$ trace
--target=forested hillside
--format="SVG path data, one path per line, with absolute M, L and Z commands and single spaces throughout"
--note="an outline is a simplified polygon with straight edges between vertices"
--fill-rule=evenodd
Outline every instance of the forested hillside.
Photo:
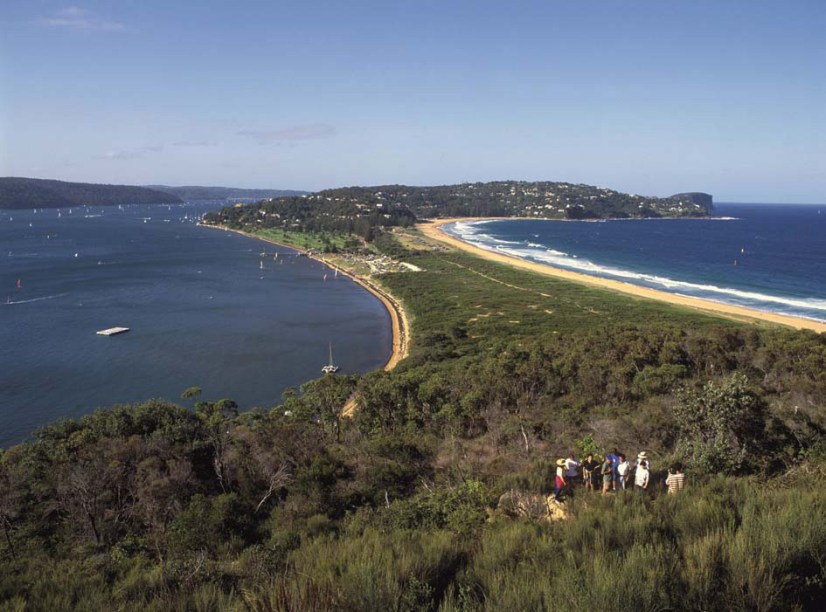
M 154 190 L 172 194 L 186 201 L 199 200 L 220 200 L 243 199 L 260 199 L 280 197 L 300 196 L 309 193 L 304 191 L 273 189 L 249 189 L 215 186 L 182 186 L 148 185 L 147 187 Z
M 352 234 L 371 241 L 378 228 L 395 227 L 411 227 L 415 222 L 415 216 L 408 207 L 402 204 L 363 203 L 357 199 L 337 199 L 315 194 L 308 196 L 272 199 L 246 205 L 236 205 L 205 215 L 204 222 L 208 224 L 220 225 L 236 229 L 258 230 L 274 228 L 306 233 L 330 233 L 342 235 Z
M 410 356 L 391 372 L 317 378 L 262 409 L 239 414 L 234 402 L 200 397 L 197 387 L 186 389 L 178 406 L 162 400 L 117 407 L 41 429 L 33 440 L 0 453 L 0 522 L 4 531 L 0 565 L 0 607 L 43 609 L 419 610 L 602 609 L 821 609 L 826 602 L 826 523 L 821 519 L 826 495 L 818 484 L 826 474 L 823 439 L 826 417 L 826 339 L 814 333 L 746 325 L 516 270 L 432 245 L 410 230 L 381 236 L 420 271 L 383 274 L 378 280 L 408 308 L 414 333 Z M 578 488 L 565 505 L 564 518 L 551 523 L 513 499 L 543 499 L 551 489 L 555 459 L 570 452 L 606 452 L 614 446 L 633 456 L 645 448 L 653 463 L 651 492 L 601 496 Z M 676 459 L 686 464 L 689 486 L 680 496 L 665 496 L 662 483 L 666 467 Z M 359 406 L 351 418 L 341 414 L 348 399 Z
M 273 198 L 253 204 L 232 206 L 206 216 L 205 223 L 235 228 L 272 229 L 317 233 L 355 234 L 369 241 L 379 228 L 408 227 L 418 218 L 451 217 L 506 216 L 578 219 L 677 216 L 703 216 L 709 214 L 712 207 L 710 195 L 696 193 L 682 194 L 668 198 L 654 198 L 625 194 L 608 189 L 566 183 L 504 181 L 498 182 L 429 187 L 390 186 L 352 187 L 326 190 L 298 197 Z
M 0 178 L 0 209 L 45 208 L 80 206 L 101 206 L 139 204 L 182 203 L 181 199 L 176 195 L 136 186 L 77 183 L 60 181 L 12 177 Z
M 395 205 L 405 205 L 419 218 L 481 216 L 514 216 L 576 219 L 679 216 L 702 216 L 710 213 L 712 197 L 707 194 L 683 194 L 665 198 L 661 198 L 622 193 L 608 188 L 562 182 L 496 181 L 485 183 L 465 183 L 454 185 L 419 187 L 396 185 L 369 187 L 353 187 L 325 190 L 315 194 L 317 198 L 333 201 L 358 203 L 368 207 Z

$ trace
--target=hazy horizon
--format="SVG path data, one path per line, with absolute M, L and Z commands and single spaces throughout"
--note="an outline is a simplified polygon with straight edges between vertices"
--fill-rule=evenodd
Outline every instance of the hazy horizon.
M 555 2 L 526 2 L 507 8 L 492 2 L 322 2 L 225 5 L 206 1 L 194 8 L 151 0 L 139 4 L 90 1 L 77 5 L 10 0 L 0 12 L 0 175 L 115 184 L 214 185 L 311 191 L 351 185 L 433 185 L 496 180 L 557 181 L 591 184 L 643 195 L 664 196 L 686 191 L 704 191 L 725 202 L 820 203 L 826 200 L 826 152 L 821 145 L 826 133 L 826 88 L 824 81 L 826 6 L 811 0 L 786 4 L 745 1 L 666 4 L 650 0 L 621 5 L 603 0 L 583 5 Z

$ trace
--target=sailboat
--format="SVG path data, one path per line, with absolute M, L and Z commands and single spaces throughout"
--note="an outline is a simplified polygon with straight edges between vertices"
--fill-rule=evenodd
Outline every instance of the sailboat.
M 321 371 L 326 374 L 330 374 L 335 373 L 339 370 L 339 366 L 334 365 L 332 355 L 332 347 L 330 342 L 329 349 L 329 363 L 322 368 Z

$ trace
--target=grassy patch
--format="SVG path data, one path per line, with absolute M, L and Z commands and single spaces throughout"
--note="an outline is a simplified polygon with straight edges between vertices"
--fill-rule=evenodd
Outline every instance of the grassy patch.
M 257 229 L 250 234 L 285 245 L 304 249 L 322 251 L 344 251 L 354 242 L 352 236 L 327 232 L 313 233 L 286 230 L 279 228 Z
M 516 269 L 459 252 L 420 251 L 410 261 L 426 271 L 414 274 L 389 274 L 381 277 L 382 283 L 405 304 L 413 321 L 413 347 L 420 346 L 422 338 L 438 333 L 448 333 L 452 330 L 463 329 L 467 336 L 466 346 L 484 350 L 491 340 L 527 338 L 542 333 L 572 334 L 618 324 L 627 325 L 671 324 L 687 328 L 739 324 L 684 308 L 595 288 Z

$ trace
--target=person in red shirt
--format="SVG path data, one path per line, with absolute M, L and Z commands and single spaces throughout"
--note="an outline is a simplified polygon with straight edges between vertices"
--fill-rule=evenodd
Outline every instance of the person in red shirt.
M 555 485 L 553 498 L 555 503 L 561 503 L 561 495 L 567 483 L 565 477 L 565 459 L 558 459 L 556 463 L 556 468 Z

